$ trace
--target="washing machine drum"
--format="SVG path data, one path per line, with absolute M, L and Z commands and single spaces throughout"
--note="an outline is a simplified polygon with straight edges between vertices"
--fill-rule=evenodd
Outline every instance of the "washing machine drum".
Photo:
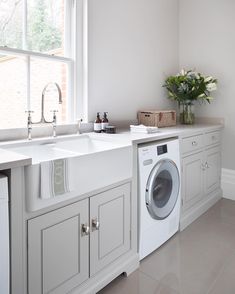
M 146 205 L 151 217 L 155 219 L 162 220 L 166 218 L 170 215 L 174 208 L 176 203 L 179 196 L 180 178 L 178 169 L 175 163 L 171 160 L 161 160 L 156 164 L 152 170 L 148 179 L 146 190 Z

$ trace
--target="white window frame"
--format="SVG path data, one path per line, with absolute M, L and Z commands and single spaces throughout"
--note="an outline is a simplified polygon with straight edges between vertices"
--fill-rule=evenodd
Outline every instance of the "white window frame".
M 67 95 L 68 93 L 67 106 L 67 120 L 65 124 L 71 124 L 76 122 L 76 120 L 82 118 L 86 121 L 87 115 L 87 58 L 86 54 L 87 48 L 87 0 L 66 0 L 66 4 L 65 11 L 66 15 L 65 20 L 67 21 L 65 24 L 65 57 L 36 52 L 27 50 L 27 43 L 26 39 L 27 35 L 27 0 L 23 0 L 23 32 L 22 49 L 17 49 L 0 46 L 0 54 L 8 54 L 16 56 L 22 56 L 26 57 L 27 87 L 26 94 L 27 92 L 27 110 L 31 110 L 30 87 L 30 60 L 33 56 L 39 59 L 65 63 L 68 69 L 68 88 Z

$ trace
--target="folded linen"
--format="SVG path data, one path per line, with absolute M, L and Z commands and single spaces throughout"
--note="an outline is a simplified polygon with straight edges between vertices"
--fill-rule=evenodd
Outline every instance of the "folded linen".
M 143 133 L 147 134 L 159 132 L 159 131 L 158 127 L 153 127 L 142 125 L 130 125 L 130 129 L 132 133 Z
M 53 197 L 59 196 L 72 191 L 72 186 L 69 169 L 69 164 L 68 159 L 59 159 L 54 161 L 42 162 L 41 165 L 40 169 L 41 179 L 41 187 L 40 198 L 43 199 L 49 199 Z

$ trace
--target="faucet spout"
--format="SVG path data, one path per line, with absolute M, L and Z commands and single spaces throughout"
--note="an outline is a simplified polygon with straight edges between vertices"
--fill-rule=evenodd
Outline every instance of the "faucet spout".
M 47 84 L 44 88 L 42 92 L 41 107 L 41 119 L 39 123 L 51 123 L 54 121 L 47 121 L 45 118 L 44 112 L 45 100 L 45 95 L 48 87 L 52 85 L 54 85 L 56 88 L 58 92 L 58 98 L 59 104 L 62 104 L 62 92 L 60 86 L 55 82 L 51 82 Z

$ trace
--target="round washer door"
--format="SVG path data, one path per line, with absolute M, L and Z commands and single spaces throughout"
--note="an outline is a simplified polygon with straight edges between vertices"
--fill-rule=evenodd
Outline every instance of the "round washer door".
M 158 162 L 152 170 L 149 177 L 146 188 L 146 205 L 149 212 L 152 218 L 160 220 L 167 218 L 170 214 L 174 208 L 176 203 L 179 196 L 180 178 L 178 169 L 175 163 L 171 160 L 164 159 Z

